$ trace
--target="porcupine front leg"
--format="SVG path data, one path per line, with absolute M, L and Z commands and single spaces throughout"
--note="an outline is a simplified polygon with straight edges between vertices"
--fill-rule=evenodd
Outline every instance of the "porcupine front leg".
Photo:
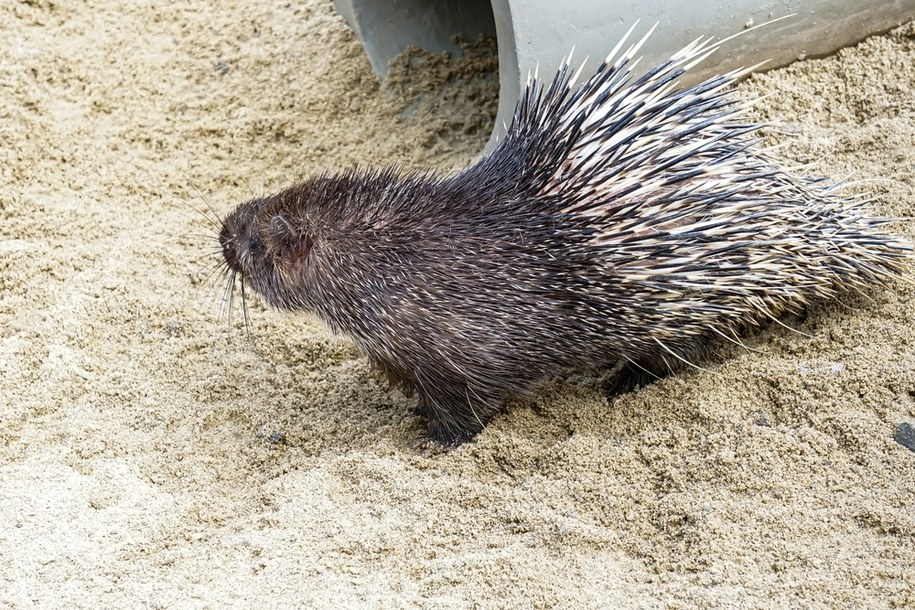
M 489 422 L 499 409 L 505 398 L 502 394 L 495 396 L 492 391 L 487 392 L 481 389 L 471 389 L 463 379 L 442 379 L 436 371 L 421 368 L 409 370 L 381 357 L 376 357 L 371 359 L 376 368 L 382 372 L 390 382 L 399 387 L 410 396 L 419 396 L 416 410 L 426 421 L 428 438 L 444 446 L 455 446 L 471 439 Z
M 445 446 L 455 446 L 471 439 L 482 430 L 498 411 L 502 402 L 502 397 L 480 396 L 480 391 L 475 391 L 464 384 L 449 384 L 444 387 L 420 389 L 418 409 L 427 421 L 427 434 L 430 439 Z

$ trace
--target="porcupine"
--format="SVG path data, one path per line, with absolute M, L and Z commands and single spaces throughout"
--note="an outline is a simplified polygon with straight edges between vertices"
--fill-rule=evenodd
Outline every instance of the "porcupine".
M 317 176 L 276 194 L 243 203 L 223 221 L 219 238 L 231 287 L 238 275 L 275 308 L 312 310 L 336 332 L 347 334 L 388 377 L 416 394 L 431 438 L 445 444 L 461 443 L 481 431 L 508 398 L 527 393 L 545 379 L 576 369 L 625 363 L 607 386 L 611 392 L 624 392 L 691 364 L 715 340 L 739 341 L 739 332 L 798 310 L 813 300 L 888 282 L 901 274 L 911 247 L 881 230 L 885 220 L 865 216 L 860 198 L 839 196 L 836 185 L 792 174 L 760 146 L 757 124 L 740 120 L 748 105 L 735 99 L 730 86 L 750 70 L 735 70 L 682 89 L 676 79 L 718 48 L 710 39 L 699 39 L 636 79 L 630 73 L 634 57 L 650 33 L 621 53 L 632 28 L 596 72 L 581 84 L 567 59 L 548 85 L 535 76 L 528 80 L 505 136 L 494 150 L 463 171 L 447 176 L 417 171 L 357 169 Z

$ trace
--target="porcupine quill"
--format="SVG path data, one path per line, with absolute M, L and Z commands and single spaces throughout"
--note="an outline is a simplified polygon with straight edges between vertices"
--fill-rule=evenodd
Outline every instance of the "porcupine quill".
M 630 73 L 634 57 L 651 32 L 620 55 L 632 28 L 596 72 L 580 85 L 567 59 L 548 85 L 535 77 L 528 81 L 506 134 L 495 150 L 458 174 L 444 176 L 416 171 L 356 169 L 314 177 L 279 193 L 242 204 L 223 221 L 219 238 L 231 282 L 237 275 L 276 308 L 314 311 L 333 331 L 348 335 L 386 376 L 416 394 L 432 440 L 457 445 L 479 433 L 509 397 L 523 395 L 551 376 L 577 369 L 626 363 L 607 386 L 611 393 L 624 392 L 690 365 L 716 340 L 737 340 L 740 330 L 770 322 L 815 300 L 887 283 L 901 276 L 912 249 L 881 229 L 886 220 L 866 216 L 860 199 L 838 195 L 836 185 L 792 174 L 759 145 L 758 125 L 739 118 L 752 103 L 736 100 L 729 87 L 750 70 L 735 70 L 682 89 L 675 80 L 718 48 L 702 37 L 635 80 Z

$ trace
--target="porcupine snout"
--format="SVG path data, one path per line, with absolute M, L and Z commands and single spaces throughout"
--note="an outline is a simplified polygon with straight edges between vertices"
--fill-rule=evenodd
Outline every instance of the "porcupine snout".
M 249 276 L 253 260 L 263 248 L 262 242 L 257 229 L 257 214 L 258 204 L 255 200 L 241 205 L 223 220 L 219 236 L 219 241 L 225 261 L 231 271 L 244 277 Z
M 222 251 L 224 260 L 231 271 L 238 273 L 242 271 L 238 254 L 236 250 L 237 230 L 232 222 L 234 215 L 228 217 L 223 221 L 219 236 L 219 241 Z

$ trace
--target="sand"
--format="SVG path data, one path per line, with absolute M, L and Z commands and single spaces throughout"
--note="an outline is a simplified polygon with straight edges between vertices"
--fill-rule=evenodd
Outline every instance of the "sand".
M 276 313 L 252 298 L 250 342 L 237 306 L 229 322 L 220 314 L 222 285 L 208 275 L 214 258 L 212 227 L 189 206 L 227 212 L 237 203 L 320 170 L 392 162 L 450 170 L 471 161 L 486 141 L 493 104 L 491 78 L 454 85 L 461 70 L 414 60 L 388 94 L 380 90 L 358 43 L 325 0 L 276 3 L 195 0 L 169 6 L 145 2 L 37 0 L 0 4 L 0 608 L 217 608 L 238 607 L 915 608 L 915 453 L 893 439 L 902 423 L 915 423 L 915 287 L 908 283 L 818 306 L 784 322 L 807 336 L 776 325 L 747 339 L 754 351 L 727 348 L 704 363 L 709 372 L 688 371 L 607 405 L 594 374 L 557 381 L 496 419 L 476 441 L 446 453 L 415 445 L 420 425 L 408 399 L 377 376 L 346 339 L 331 336 L 309 316 Z M 830 56 L 754 77 L 741 87 L 742 95 L 778 91 L 758 109 L 783 155 L 822 174 L 853 178 L 879 214 L 915 218 L 915 27 L 911 25 Z M 430 93 L 428 78 L 446 87 L 447 94 Z M 915 240 L 913 222 L 896 229 Z

